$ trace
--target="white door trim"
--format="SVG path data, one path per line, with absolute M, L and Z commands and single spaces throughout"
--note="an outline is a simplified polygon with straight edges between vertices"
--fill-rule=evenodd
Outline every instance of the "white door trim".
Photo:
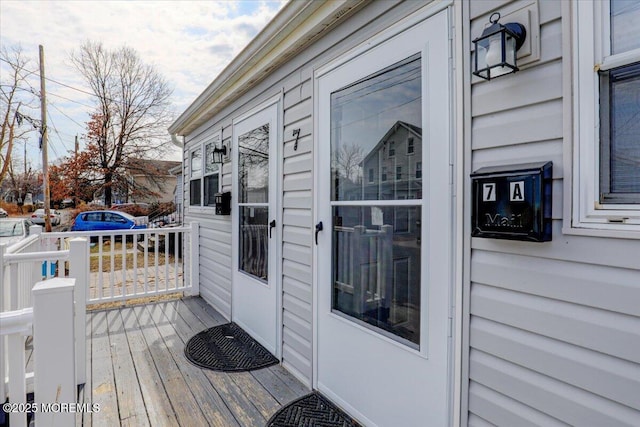
M 269 270 L 270 281 L 275 288 L 276 295 L 275 338 L 275 346 L 272 350 L 277 359 L 281 360 L 282 352 L 282 276 L 281 271 L 282 215 L 281 210 L 282 204 L 281 190 L 282 180 L 281 174 L 282 164 L 282 95 L 278 94 L 270 98 L 232 120 L 231 156 L 232 162 L 232 178 L 231 243 L 231 276 L 232 280 L 231 293 L 231 320 L 234 322 L 236 309 L 234 302 L 234 296 L 236 285 L 235 280 L 236 274 L 245 274 L 238 272 L 238 264 L 239 236 L 238 227 L 239 223 L 238 216 L 238 184 L 237 184 L 239 169 L 238 160 L 238 136 L 236 130 L 237 125 L 270 108 L 275 108 L 273 128 L 275 134 L 270 144 L 274 143 L 273 152 L 275 157 L 271 163 L 270 182 L 275 188 L 270 189 L 270 218 L 276 218 L 276 226 L 272 233 L 274 239 L 276 239 L 274 253 L 268 256 L 274 257 L 275 262 L 269 263 L 275 267 Z M 271 194 L 275 195 L 271 201 Z
M 315 71 L 313 80 L 314 108 L 313 122 L 314 132 L 314 184 L 315 191 L 314 198 L 313 225 L 321 220 L 325 221 L 324 230 L 318 238 L 323 239 L 322 234 L 328 235 L 331 231 L 330 219 L 320 215 L 319 210 L 324 201 L 319 199 L 319 190 L 322 179 L 326 179 L 326 169 L 320 154 L 320 144 L 328 141 L 320 141 L 320 127 L 319 110 L 326 107 L 320 105 L 320 77 L 365 54 L 376 47 L 447 8 L 448 4 L 426 7 L 383 32 L 367 43 L 352 50 L 343 56 L 329 63 Z M 449 235 L 458 239 L 449 243 L 445 250 L 450 263 L 455 264 L 459 262 L 460 246 L 462 241 L 460 234 L 460 223 L 462 204 L 454 197 L 460 186 L 459 172 L 462 165 L 455 166 L 454 162 L 460 161 L 460 153 L 455 141 L 455 129 L 459 129 L 455 106 L 456 98 L 452 92 L 457 83 L 453 70 L 449 69 L 449 80 L 450 86 L 449 97 L 446 108 L 450 129 L 447 135 L 450 147 L 450 164 L 447 168 L 447 173 L 438 177 L 447 181 L 449 185 L 449 208 L 454 217 L 450 222 Z M 312 293 L 313 297 L 312 313 L 313 329 L 313 348 L 312 383 L 314 388 L 319 388 L 318 369 L 318 358 L 319 286 L 321 273 L 315 262 Z M 453 384 L 454 378 L 459 378 L 459 354 L 456 350 L 462 332 L 456 324 L 456 331 L 451 331 L 447 355 L 449 367 L 447 375 L 448 393 L 451 398 L 455 390 L 459 392 L 459 388 Z M 453 264 L 449 270 L 448 288 L 449 298 L 449 323 L 457 314 L 460 270 Z M 448 399 L 447 415 L 449 420 L 455 419 L 452 413 L 454 407 L 459 408 L 459 398 Z M 359 414 L 362 421 L 371 423 L 354 408 L 340 401 L 352 414 Z M 436 246 L 424 244 L 423 256 L 427 256 L 430 251 L 434 250 Z M 318 261 L 318 248 L 313 244 L 313 260 Z M 442 12 L 447 14 L 447 22 L 450 27 L 452 18 L 450 13 Z M 322 390 L 331 397 L 336 398 L 329 390 Z M 429 350 L 424 345 L 420 352 Z M 450 68 L 452 63 L 441 64 Z M 454 32 L 449 28 L 450 35 Z M 426 310 L 429 304 L 424 304 Z M 454 333 L 457 338 L 451 337 Z

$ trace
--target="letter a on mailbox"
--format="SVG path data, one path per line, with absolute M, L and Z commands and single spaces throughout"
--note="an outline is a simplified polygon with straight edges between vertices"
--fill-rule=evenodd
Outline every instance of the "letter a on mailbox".
M 510 201 L 523 201 L 525 200 L 524 193 L 524 181 L 519 181 L 515 182 L 511 182 L 510 185 Z

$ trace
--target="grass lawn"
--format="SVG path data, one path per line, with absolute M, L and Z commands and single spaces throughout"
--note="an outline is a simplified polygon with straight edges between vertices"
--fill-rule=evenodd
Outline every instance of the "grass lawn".
M 102 272 L 108 272 L 112 271 L 111 264 L 111 259 L 113 255 L 114 268 L 113 269 L 117 271 L 123 269 L 123 241 L 116 242 L 104 241 L 102 245 L 102 255 L 99 254 L 99 244 L 93 245 L 90 249 L 90 272 L 100 272 L 100 258 L 102 258 Z M 144 268 L 144 251 L 134 246 L 133 242 L 126 242 L 125 251 L 126 249 L 125 260 L 126 264 L 125 268 L 134 268 L 134 248 L 137 261 L 137 268 Z M 147 255 L 148 261 L 148 268 L 154 268 L 156 260 L 156 253 L 150 250 Z M 164 267 L 165 263 L 165 254 L 163 250 L 158 255 L 158 266 Z M 169 253 L 168 262 L 170 265 L 175 263 L 175 256 Z

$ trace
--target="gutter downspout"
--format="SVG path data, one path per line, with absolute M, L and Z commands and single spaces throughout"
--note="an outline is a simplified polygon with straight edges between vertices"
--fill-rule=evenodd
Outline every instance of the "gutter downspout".
M 171 135 L 171 142 L 176 146 L 180 148 L 183 148 L 183 143 L 178 140 L 177 134 L 173 133 L 169 135 Z

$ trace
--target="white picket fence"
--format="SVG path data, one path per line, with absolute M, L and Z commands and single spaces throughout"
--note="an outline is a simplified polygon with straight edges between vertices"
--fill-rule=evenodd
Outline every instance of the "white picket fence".
M 0 245 L 0 327 L 0 401 L 8 396 L 11 403 L 24 403 L 26 390 L 32 383 L 38 402 L 56 403 L 75 403 L 75 394 L 62 400 L 59 389 L 50 395 L 51 385 L 62 384 L 57 376 L 76 385 L 84 383 L 86 374 L 86 305 L 143 298 L 178 292 L 191 295 L 199 295 L 199 227 L 196 222 L 187 227 L 91 232 L 42 233 L 40 227 L 32 227 L 32 235 L 18 244 L 10 246 Z M 35 367 L 33 372 L 25 372 L 25 338 L 33 335 Z M 25 425 L 27 419 L 21 414 L 11 414 L 11 425 Z M 71 371 L 64 367 L 57 369 L 51 364 L 52 360 L 64 360 L 72 363 Z M 57 417 L 50 425 L 69 425 L 64 417 Z M 38 424 L 48 416 L 38 414 Z M 70 341 L 71 350 L 63 345 Z M 114 249 L 120 240 L 120 248 Z M 43 352 L 39 358 L 37 350 Z

